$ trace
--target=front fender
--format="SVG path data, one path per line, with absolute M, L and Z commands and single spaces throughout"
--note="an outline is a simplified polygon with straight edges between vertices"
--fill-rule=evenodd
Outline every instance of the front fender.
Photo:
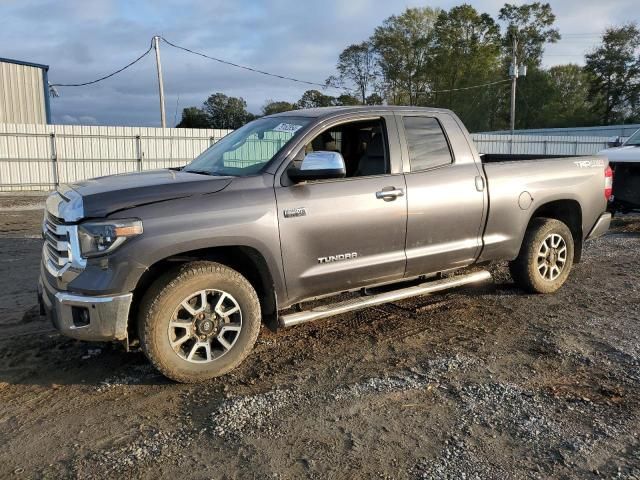
M 232 188 L 234 181 L 230 187 L 216 194 L 179 199 L 163 203 L 143 206 L 121 212 L 110 218 L 142 218 L 145 233 L 125 243 L 113 255 L 88 261 L 87 269 L 69 285 L 76 291 L 95 294 L 98 289 L 106 294 L 132 291 L 145 271 L 162 260 L 191 251 L 219 247 L 241 246 L 253 248 L 263 257 L 273 280 L 277 296 L 286 299 L 286 294 L 280 249 L 277 214 L 274 191 L 255 181 L 255 188 Z

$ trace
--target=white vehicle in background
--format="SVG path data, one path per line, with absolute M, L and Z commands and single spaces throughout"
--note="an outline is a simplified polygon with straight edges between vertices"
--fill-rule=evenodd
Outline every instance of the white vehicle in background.
M 602 150 L 597 154 L 608 157 L 610 167 L 614 170 L 613 187 L 613 195 L 610 201 L 610 210 L 617 212 L 626 213 L 633 210 L 640 211 L 640 130 L 638 130 L 621 146 Z

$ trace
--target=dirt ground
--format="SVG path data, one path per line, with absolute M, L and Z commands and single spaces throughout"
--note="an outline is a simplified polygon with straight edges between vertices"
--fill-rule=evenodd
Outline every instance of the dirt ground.
M 0 422 L 0 477 L 23 478 L 304 478 L 640 478 L 640 216 L 617 217 L 610 235 L 590 243 L 567 283 L 556 295 L 527 295 L 513 286 L 503 266 L 493 267 L 494 282 L 486 286 L 398 302 L 276 333 L 263 330 L 254 353 L 234 374 L 200 385 L 176 385 L 157 374 L 140 353 L 124 353 L 117 345 L 81 343 L 58 335 L 36 310 L 36 287 L 40 248 L 41 197 L 0 197 Z

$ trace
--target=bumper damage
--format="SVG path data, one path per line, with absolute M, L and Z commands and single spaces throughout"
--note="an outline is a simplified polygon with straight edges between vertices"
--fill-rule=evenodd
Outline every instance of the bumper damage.
M 103 341 L 126 340 L 128 319 L 132 298 L 132 293 L 110 296 L 87 296 L 54 290 L 41 276 L 38 286 L 38 299 L 41 309 L 61 334 L 81 340 L 92 341 Z
M 586 239 L 586 240 L 590 240 L 601 236 L 605 234 L 609 229 L 612 216 L 611 213 L 607 212 L 602 214 L 597 221 L 594 226 L 591 230 Z

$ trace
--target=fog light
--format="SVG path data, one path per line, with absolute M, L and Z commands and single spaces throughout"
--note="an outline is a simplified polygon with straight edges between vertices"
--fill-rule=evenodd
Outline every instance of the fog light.
M 82 307 L 72 306 L 72 320 L 75 327 L 83 327 L 89 325 L 90 321 L 90 316 L 88 308 Z

